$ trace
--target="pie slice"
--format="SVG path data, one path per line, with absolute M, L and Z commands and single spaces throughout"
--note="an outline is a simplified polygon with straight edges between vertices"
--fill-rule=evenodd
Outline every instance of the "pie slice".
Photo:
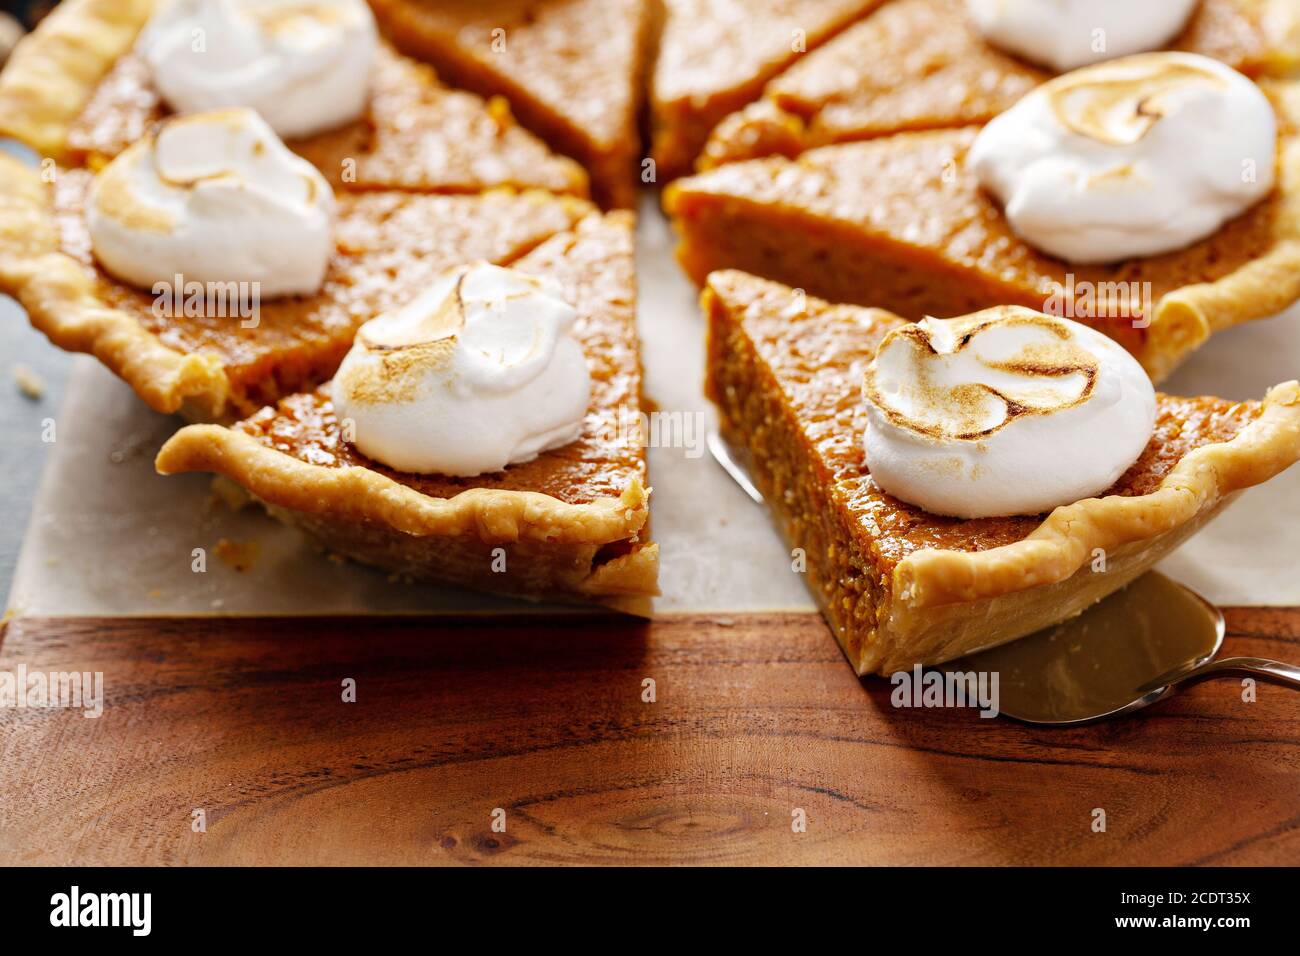
M 1300 299 L 1300 147 L 1295 120 L 1300 116 L 1300 83 L 1276 83 L 1269 89 L 1281 120 L 1278 179 L 1273 194 L 1205 239 L 1179 251 L 1107 265 L 1071 265 L 1038 252 L 1019 239 L 964 163 L 978 128 L 917 132 L 811 150 L 794 160 L 776 157 L 731 164 L 673 182 L 663 201 L 680 235 L 679 260 L 698 285 L 715 269 L 735 268 L 780 281 L 832 301 L 877 305 L 910 319 L 963 315 L 996 305 L 1023 305 L 1095 326 L 1124 345 L 1158 381 L 1214 332 L 1240 322 L 1274 315 Z
M 771 81 L 758 101 L 718 122 L 699 159 L 701 169 L 774 154 L 792 157 L 818 146 L 868 139 L 901 131 L 943 128 L 987 122 L 1052 75 L 993 47 L 971 24 L 951 0 L 894 0 L 878 12 L 854 26 Z M 1300 9 L 1290 0 L 1202 0 L 1186 30 L 1169 48 L 1211 56 L 1253 77 L 1268 73 L 1282 75 L 1300 64 Z
M 711 274 L 702 299 L 708 323 L 706 392 L 718 408 L 723 436 L 747 454 L 753 476 L 792 548 L 802 549 L 812 592 L 856 672 L 887 674 L 919 663 L 935 664 L 1022 636 L 1072 616 L 1134 579 L 1209 520 L 1239 490 L 1263 482 L 1300 459 L 1300 385 L 1293 381 L 1274 387 L 1259 403 L 1158 395 L 1156 431 L 1143 454 L 1104 497 L 1084 500 L 1038 516 L 966 520 L 936 516 L 886 495 L 874 484 L 864 465 L 862 377 L 882 337 L 905 320 L 884 310 L 829 304 L 785 286 L 737 271 Z
M 573 160 L 552 153 L 541 141 L 514 123 L 505 100 L 484 101 L 477 96 L 441 85 L 432 69 L 381 46 L 367 117 L 334 130 L 287 144 L 318 167 L 336 188 L 409 190 L 450 193 L 477 192 L 496 187 L 535 188 L 586 197 L 587 175 Z M 170 114 L 152 83 L 148 67 L 131 49 L 154 4 L 100 0 L 67 0 L 22 45 L 0 77 L 0 130 L 63 162 L 99 168 Z
M 666 181 L 689 172 L 713 127 L 726 116 L 758 98 L 768 80 L 880 4 L 883 0 L 667 0 L 668 12 L 653 77 L 652 91 L 653 155 L 659 177 Z
M 378 0 L 370 3 L 383 30 L 401 52 L 430 62 L 452 84 L 489 96 L 504 96 L 522 124 L 545 139 L 555 149 L 582 162 L 591 175 L 594 194 L 601 205 L 628 208 L 634 204 L 640 151 L 637 121 L 643 86 L 662 17 L 660 0 Z
M 589 202 L 540 192 L 492 191 L 472 197 L 378 191 L 339 193 L 335 236 L 336 250 L 319 293 L 259 303 L 229 301 L 224 309 L 187 309 L 179 299 L 161 306 L 157 295 L 116 281 L 95 264 L 83 215 L 84 199 L 93 174 L 85 170 L 57 170 L 54 184 L 43 184 L 39 172 L 0 154 L 0 289 L 21 301 L 33 324 L 63 349 L 94 354 L 157 411 L 181 413 L 192 420 L 227 420 L 246 414 L 293 391 L 309 388 L 329 378 L 351 345 L 356 328 L 376 314 L 408 300 L 449 266 L 478 259 L 507 265 L 592 212 Z
M 241 484 L 275 515 L 307 530 L 332 550 L 412 578 L 538 599 L 593 601 L 630 610 L 644 610 L 647 597 L 656 593 L 658 546 L 649 541 L 645 451 L 637 436 L 620 434 L 620 423 L 639 414 L 641 379 L 635 323 L 636 303 L 631 214 L 619 212 L 587 217 L 573 231 L 557 235 L 515 263 L 513 268 L 558 279 L 579 316 L 573 333 L 585 350 L 592 376 L 592 401 L 580 439 L 498 473 L 469 478 L 402 473 L 365 458 L 343 440 L 327 389 L 292 396 L 233 426 L 196 425 L 183 428 L 164 445 L 156 461 L 161 474 L 209 470 Z

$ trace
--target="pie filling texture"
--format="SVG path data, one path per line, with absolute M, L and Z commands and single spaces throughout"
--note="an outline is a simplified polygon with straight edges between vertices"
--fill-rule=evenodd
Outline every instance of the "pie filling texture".
M 513 269 L 558 279 L 578 313 L 572 335 L 583 346 L 592 379 L 592 398 L 580 439 L 495 473 L 463 478 L 441 475 L 417 475 L 391 469 L 361 454 L 345 440 L 326 387 L 293 395 L 233 426 L 275 449 L 307 463 L 328 468 L 364 466 L 432 498 L 450 498 L 470 488 L 541 492 L 570 504 L 587 504 L 601 498 L 618 498 L 634 480 L 646 482 L 645 452 L 619 432 L 619 412 L 634 414 L 640 407 L 641 379 L 636 337 L 631 225 L 629 217 L 617 213 L 609 218 L 592 216 L 576 232 L 557 236 L 513 264 Z
M 882 3 L 877 0 L 666 0 L 668 14 L 653 78 L 651 111 L 653 134 L 651 152 L 663 182 L 688 172 L 715 125 L 724 117 L 758 97 L 766 83 Z
M 893 0 L 769 82 L 762 97 L 724 119 L 714 128 L 697 162 L 701 169 L 776 154 L 791 157 L 820 146 L 873 138 L 903 131 L 945 128 L 986 122 L 1052 75 L 996 48 L 985 40 L 950 0 Z M 1270 51 L 1263 6 L 1234 0 L 1202 0 L 1188 27 L 1168 48 L 1208 55 L 1254 77 L 1269 63 Z
M 579 439 L 497 472 L 468 478 L 400 472 L 367 458 L 347 440 L 326 388 L 290 396 L 225 430 L 201 425 L 180 430 L 159 454 L 159 469 L 165 473 L 210 469 L 239 481 L 281 518 L 304 528 L 335 551 L 413 578 L 532 598 L 592 602 L 645 614 L 644 600 L 657 592 L 657 547 L 646 535 L 646 457 L 641 443 L 620 430 L 621 422 L 640 413 L 641 399 L 631 214 L 594 214 L 515 261 L 511 268 L 557 280 L 578 314 L 572 332 L 587 357 L 593 393 Z M 251 438 L 265 451 L 255 455 L 232 440 L 232 435 Z M 392 485 L 417 493 L 413 500 L 394 496 Z
M 776 484 L 778 494 L 808 478 L 834 490 L 856 546 L 885 575 L 905 556 L 923 547 L 977 552 L 1021 540 L 1041 524 L 1043 515 L 964 519 L 936 516 L 885 494 L 874 485 L 863 460 L 862 437 L 867 413 L 861 395 L 863 371 L 887 332 L 906 321 L 883 310 L 836 306 L 810 298 L 804 315 L 790 317 L 791 289 L 726 272 L 712 283 L 707 391 L 735 432 L 765 442 L 753 455 L 761 467 L 784 467 L 787 480 Z M 1105 494 L 1129 496 L 1151 493 L 1187 452 L 1203 445 L 1228 441 L 1259 414 L 1259 402 L 1233 402 L 1211 397 L 1182 398 L 1159 393 L 1155 433 L 1140 457 Z M 724 282 L 737 282 L 744 297 L 723 297 Z M 795 455 L 808 460 L 801 462 L 788 460 Z
M 810 297 L 802 300 L 788 287 L 734 271 L 712 275 L 705 296 L 708 330 L 706 393 L 718 407 L 723 434 L 736 446 L 746 450 L 756 482 L 777 513 L 791 547 L 801 548 L 809 566 L 809 583 L 848 655 L 860 671 L 894 601 L 894 570 L 903 559 L 926 548 L 978 553 L 1022 540 L 1042 524 L 1045 515 L 964 520 L 933 515 L 886 495 L 872 481 L 864 463 L 863 437 L 866 415 L 861 395 L 862 375 L 884 334 L 905 321 L 887 311 L 829 304 Z M 1144 452 L 1106 495 L 1135 496 L 1151 493 L 1190 450 L 1232 439 L 1260 414 L 1260 403 L 1158 395 L 1155 432 Z
M 567 0 L 561 3 L 535 3 L 524 0 L 440 0 L 435 4 L 406 0 L 370 0 L 381 29 L 402 52 L 430 63 L 452 84 L 484 95 L 507 97 L 519 121 L 563 154 L 578 159 L 591 175 L 593 196 L 603 207 L 630 208 L 635 205 L 640 150 L 637 122 L 641 94 L 663 18 L 663 0 Z
M 558 194 L 587 196 L 587 176 L 574 161 L 556 155 L 514 121 L 504 100 L 486 102 L 474 95 L 443 86 L 429 67 L 407 59 L 382 44 L 372 83 L 369 112 L 365 118 L 309 138 L 289 141 L 288 146 L 318 167 L 336 189 L 396 189 L 452 193 L 476 192 L 498 186 L 545 189 Z M 73 124 L 66 139 L 70 159 L 98 167 L 147 134 L 151 126 L 171 114 L 153 86 L 146 63 L 135 53 L 127 53 L 109 70 Z
M 1205 239 L 1176 252 L 1104 265 L 1070 265 L 1034 250 L 1015 235 L 994 201 L 982 190 L 964 162 L 977 130 L 970 128 L 912 133 L 809 151 L 795 160 L 773 157 L 725 166 L 670 184 L 663 202 L 679 233 L 678 260 L 698 285 L 715 269 L 737 269 L 782 282 L 831 301 L 877 306 L 911 319 L 960 316 L 996 305 L 1020 305 L 1050 313 L 1056 299 L 1061 315 L 1095 327 L 1120 342 L 1156 373 L 1147 355 L 1150 322 L 1162 299 L 1171 292 L 1226 277 L 1283 245 L 1295 246 L 1294 204 L 1285 172 L 1273 194 Z M 1278 312 L 1290 302 L 1270 300 L 1256 318 Z
M 448 267 L 479 259 L 507 265 L 555 234 L 572 228 L 592 208 L 582 200 L 556 199 L 542 193 L 491 192 L 478 195 L 430 195 L 389 191 L 339 193 L 335 233 L 337 250 L 320 293 L 258 303 L 255 316 L 217 315 L 209 308 L 156 310 L 153 291 L 128 287 L 102 272 L 95 263 L 83 216 L 85 197 L 92 175 L 86 170 L 66 170 L 60 172 L 54 187 L 54 207 L 64 251 L 96 271 L 98 294 L 104 303 L 132 315 L 167 347 L 184 354 L 208 352 L 221 359 L 237 409 L 246 414 L 295 390 L 310 388 L 329 378 L 350 347 L 357 327 L 377 314 L 405 303 Z

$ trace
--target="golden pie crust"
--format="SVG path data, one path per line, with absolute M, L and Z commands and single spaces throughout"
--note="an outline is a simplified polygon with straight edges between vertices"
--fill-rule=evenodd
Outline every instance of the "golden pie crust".
M 1274 193 L 1206 239 L 1179 251 L 1107 265 L 1072 265 L 1040 253 L 1019 239 L 964 162 L 978 128 L 917 132 L 815 149 L 793 159 L 774 157 L 731 164 L 676 181 L 665 192 L 664 204 L 679 234 L 678 257 L 689 276 L 700 285 L 713 270 L 735 268 L 798 287 L 829 300 L 879 306 L 912 319 L 961 315 L 998 305 L 1021 305 L 1044 312 L 1058 307 L 1066 316 L 1096 327 L 1126 346 L 1158 382 L 1215 332 L 1238 323 L 1274 315 L 1300 299 L 1300 82 L 1279 81 L 1265 84 L 1281 121 Z
M 1218 399 L 1159 396 L 1156 432 L 1144 453 L 1106 495 L 1058 508 L 1048 515 L 968 521 L 932 515 L 885 495 L 871 480 L 861 459 L 865 413 L 860 395 L 862 373 L 881 337 L 906 320 L 882 310 L 829 304 L 785 286 L 737 271 L 711 274 L 702 298 L 709 327 L 706 391 L 718 407 L 724 437 L 748 454 L 752 473 L 792 547 L 803 549 L 812 590 L 857 673 L 889 673 L 918 663 L 935 664 L 1022 636 L 1072 616 L 1135 578 L 1210 519 L 1236 492 L 1277 475 L 1300 458 L 1300 385 L 1293 381 L 1273 387 L 1261 402 L 1234 403 Z M 1104 554 L 1105 570 L 1093 570 Z
M 761 97 L 717 123 L 699 155 L 699 169 L 770 155 L 794 156 L 819 146 L 863 140 L 904 131 L 943 128 L 988 122 L 1052 74 L 991 46 L 950 0 L 892 0 L 884 8 L 849 29 L 768 83 Z M 1300 66 L 1300 7 L 1291 0 L 1201 0 L 1187 28 L 1168 48 L 1211 56 L 1251 76 L 1283 76 Z
M 642 612 L 647 598 L 656 593 L 658 547 L 649 540 L 645 449 L 635 435 L 623 435 L 619 422 L 640 412 L 641 375 L 637 349 L 631 214 L 621 212 L 587 217 L 571 232 L 555 236 L 515 263 L 514 268 L 559 280 L 578 313 L 573 334 L 584 347 L 593 379 L 592 401 L 580 439 L 500 472 L 468 479 L 402 473 L 365 458 L 343 439 L 327 390 L 295 395 L 229 428 L 198 424 L 181 429 L 161 449 L 156 465 L 163 474 L 208 470 L 240 484 L 278 517 L 304 528 L 334 551 L 412 578 L 538 599 L 595 602 Z M 493 562 L 504 557 L 504 572 Z
M 154 9 L 154 0 L 68 0 L 48 14 L 37 29 L 18 44 L 0 73 L 0 133 L 20 140 L 44 156 L 63 162 L 67 133 L 102 77 L 129 48 Z

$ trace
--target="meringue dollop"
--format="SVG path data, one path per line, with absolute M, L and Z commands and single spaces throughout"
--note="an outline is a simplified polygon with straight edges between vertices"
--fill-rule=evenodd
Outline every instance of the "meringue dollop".
M 863 380 L 867 419 L 864 447 L 869 474 L 886 493 L 935 514 L 971 519 L 1043 512 L 1103 493 L 1135 462 L 1154 433 L 1155 390 L 1141 365 L 1117 343 L 1085 325 L 1008 305 L 949 320 L 929 318 L 894 330 L 883 340 Z
M 188 282 L 254 282 L 262 298 L 318 291 L 334 248 L 332 230 L 335 202 L 331 188 L 317 169 L 288 150 L 264 121 L 250 109 L 232 109 L 179 117 L 163 123 L 155 134 L 133 144 L 100 171 L 90 187 L 85 215 L 93 252 L 106 271 L 127 283 L 145 288 L 180 275 Z
M 172 0 L 155 11 L 135 47 L 152 72 L 155 85 L 174 112 L 192 112 L 240 106 L 256 109 L 281 137 L 292 138 L 308 136 L 359 118 L 366 108 L 370 75 L 378 53 L 378 36 L 373 16 L 365 0 Z
M 1011 53 L 1060 72 L 1109 59 L 1161 48 L 1180 33 L 1188 22 L 1199 0 L 967 0 L 967 12 L 976 29 L 991 43 Z
M 591 395 L 591 377 L 580 345 L 570 334 L 577 316 L 557 281 L 479 262 L 449 271 L 404 307 L 365 323 L 331 384 L 335 412 L 358 451 L 399 471 L 466 476 L 495 472 L 576 440 L 581 434 Z
M 1268 99 L 1252 81 L 1218 61 L 1196 54 L 1152 53 L 1116 60 L 1063 75 L 1034 90 L 985 126 L 973 143 L 966 160 L 979 182 L 1002 202 L 1008 222 L 1021 238 L 1044 252 L 1077 263 L 1109 262 L 1177 250 L 1204 238 L 1266 196 L 1274 185 L 1277 121 Z

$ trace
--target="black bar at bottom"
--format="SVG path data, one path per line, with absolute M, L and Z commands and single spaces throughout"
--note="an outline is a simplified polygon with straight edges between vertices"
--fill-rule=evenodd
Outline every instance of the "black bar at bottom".
M 1296 870 L 1283 868 L 1119 869 L 932 868 L 771 870 L 627 869 L 613 871 L 492 869 L 438 870 L 392 869 L 183 869 L 45 868 L 0 870 L 0 923 L 6 944 L 34 936 L 80 942 L 102 939 L 265 943 L 280 939 L 300 945 L 316 938 L 329 945 L 354 936 L 372 943 L 386 936 L 450 941 L 476 925 L 487 947 L 516 932 L 529 943 L 560 942 L 626 932 L 627 945 L 649 933 L 660 945 L 718 935 L 731 947 L 747 936 L 767 937 L 776 923 L 809 935 L 824 930 L 868 934 L 882 930 L 918 934 L 918 940 L 987 940 L 1031 934 L 1045 940 L 1206 937 L 1228 942 L 1258 930 L 1279 933 L 1294 923 Z

